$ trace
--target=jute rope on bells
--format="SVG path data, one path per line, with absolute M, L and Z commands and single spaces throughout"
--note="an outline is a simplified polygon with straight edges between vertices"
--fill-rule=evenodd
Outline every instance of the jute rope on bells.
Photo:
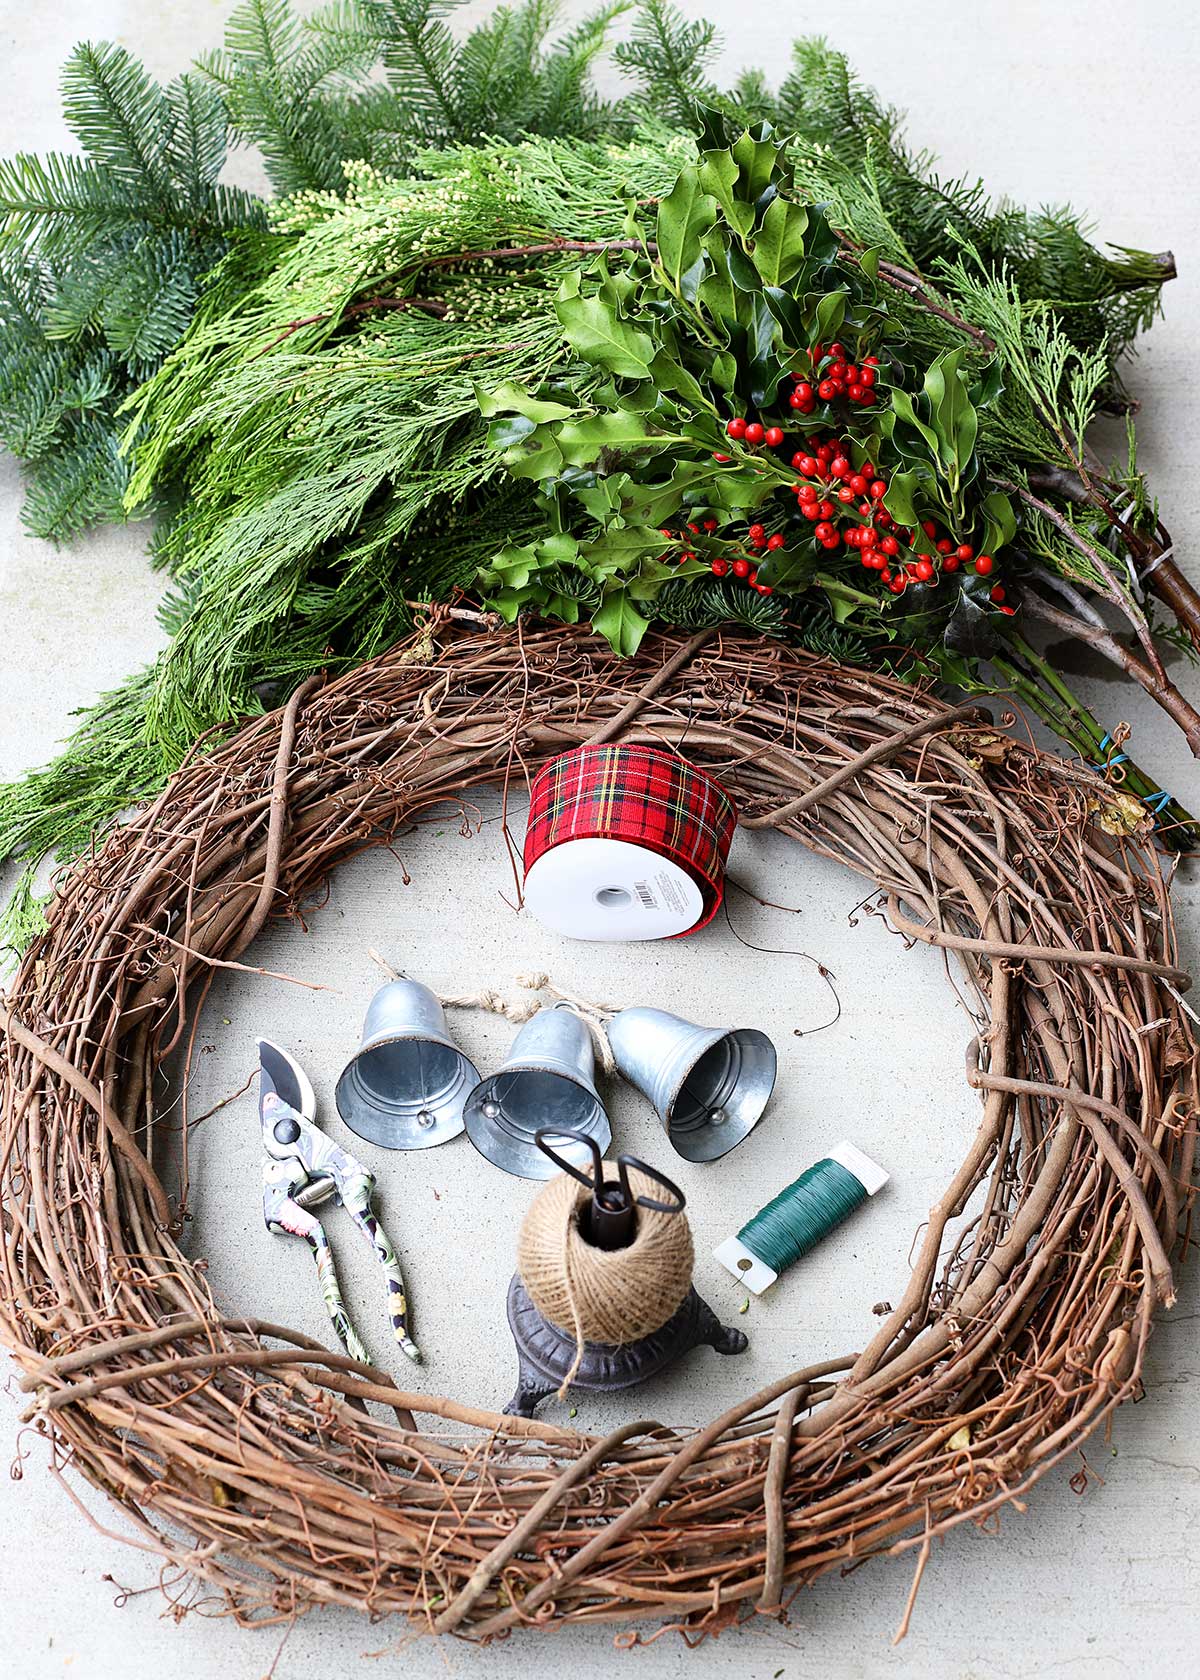
M 518 1025 L 526 1023 L 547 1006 L 546 996 L 568 1007 L 588 1028 L 591 1034 L 595 1053 L 606 1075 L 612 1076 L 617 1069 L 608 1036 L 606 1024 L 620 1006 L 600 1004 L 586 1000 L 554 983 L 546 973 L 532 971 L 515 973 L 514 983 L 525 995 L 509 994 L 487 987 L 465 994 L 435 994 L 444 1008 L 474 1009 L 498 1015 Z M 394 980 L 401 975 L 373 948 L 367 954 Z
M 638 1208 L 635 1240 L 625 1248 L 606 1251 L 588 1243 L 580 1231 L 578 1213 L 592 1192 L 562 1172 L 542 1187 L 525 1216 L 517 1241 L 517 1269 L 537 1310 L 554 1325 L 574 1332 L 577 1344 L 575 1360 L 558 1393 L 564 1397 L 582 1360 L 585 1341 L 621 1346 L 650 1334 L 671 1319 L 691 1285 L 694 1260 L 693 1240 L 686 1214 Z M 632 1195 L 661 1199 L 662 1186 L 633 1167 L 628 1174 Z M 616 1167 L 608 1167 L 605 1175 L 615 1179 Z
M 1070 1454 L 1140 1387 L 1154 1317 L 1174 1300 L 1171 1260 L 1193 1194 L 1198 1068 L 1166 881 L 1145 809 L 1091 768 L 1034 749 L 1027 734 L 904 684 L 821 661 L 760 635 L 648 636 L 626 660 L 581 629 L 496 628 L 462 608 L 438 610 L 411 641 L 336 679 L 303 684 L 284 707 L 195 755 L 156 801 L 114 830 L 60 879 L 48 922 L 0 1003 L 0 1327 L 18 1362 L 29 1424 L 53 1439 L 55 1456 L 119 1505 L 119 1529 L 162 1556 L 175 1608 L 222 1606 L 248 1623 L 289 1622 L 306 1608 L 337 1603 L 478 1639 L 565 1624 L 663 1623 L 699 1637 L 785 1605 L 821 1573 L 912 1548 L 920 1575 L 935 1536 L 990 1518 Z M 244 1317 L 257 1263 L 248 1251 L 234 1311 L 214 1300 L 206 1270 L 180 1245 L 198 1195 L 187 1142 L 193 1124 L 244 1126 L 237 1108 L 202 1117 L 183 1077 L 163 1113 L 159 1067 L 170 1053 L 192 1062 L 214 974 L 254 966 L 253 940 L 270 917 L 309 918 L 339 863 L 468 803 L 481 783 L 512 793 L 549 758 L 580 740 L 618 737 L 685 752 L 727 785 L 746 823 L 774 826 L 798 845 L 771 899 L 802 902 L 808 852 L 847 868 L 847 898 L 903 939 L 945 950 L 978 1107 L 913 1245 L 896 1243 L 894 1284 L 873 1279 L 861 1302 L 857 1346 L 830 1352 L 806 1331 L 804 1265 L 778 1286 L 797 1293 L 788 1368 L 696 1429 L 656 1418 L 655 1390 L 639 1390 L 627 1422 L 600 1439 L 560 1422 L 503 1417 L 497 1372 L 479 1369 L 464 1396 L 415 1390 L 286 1326 Z M 463 1232 L 470 1284 L 502 1301 L 509 1253 L 483 1255 Z M 793 1120 L 798 1163 L 814 1148 L 799 1103 Z M 895 1167 L 922 1141 L 898 1128 Z M 870 988 L 873 939 L 865 937 L 859 985 Z M 891 1043 L 882 1031 L 873 1050 L 886 1077 Z

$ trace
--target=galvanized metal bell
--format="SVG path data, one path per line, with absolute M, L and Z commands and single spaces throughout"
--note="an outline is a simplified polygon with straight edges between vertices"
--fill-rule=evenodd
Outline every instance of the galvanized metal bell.
M 560 1006 L 543 1008 L 519 1029 L 503 1067 L 477 1084 L 467 1099 L 464 1118 L 468 1137 L 482 1155 L 505 1171 L 524 1178 L 547 1179 L 556 1173 L 555 1163 L 537 1146 L 536 1133 L 546 1129 L 580 1132 L 595 1139 L 603 1155 L 612 1140 L 610 1124 L 594 1081 L 594 1058 L 590 1030 L 573 1010 Z M 592 1160 L 586 1143 L 564 1139 L 555 1150 L 580 1167 Z
M 478 1071 L 450 1037 L 442 1004 L 429 988 L 411 979 L 394 979 L 377 991 L 366 1013 L 359 1050 L 340 1075 L 336 1089 L 336 1106 L 347 1126 L 358 1135 L 386 1148 L 412 1150 L 433 1147 L 461 1134 L 465 1099 L 479 1078 Z
M 776 1081 L 777 1052 L 766 1034 L 756 1029 L 705 1028 L 653 1007 L 623 1009 L 608 1024 L 609 1040 L 618 1068 L 651 1102 L 662 1119 L 670 1143 L 681 1156 L 693 1162 L 711 1161 L 723 1156 L 747 1136 L 765 1110 Z

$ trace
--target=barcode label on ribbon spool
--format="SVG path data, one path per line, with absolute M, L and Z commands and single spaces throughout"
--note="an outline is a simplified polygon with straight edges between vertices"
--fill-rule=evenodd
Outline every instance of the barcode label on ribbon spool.
M 524 901 L 537 920 L 568 937 L 599 941 L 644 940 L 678 936 L 708 923 L 723 898 L 725 862 L 737 817 L 733 802 L 717 781 L 672 754 L 645 748 L 599 746 L 578 748 L 549 762 L 533 781 L 525 852 Z

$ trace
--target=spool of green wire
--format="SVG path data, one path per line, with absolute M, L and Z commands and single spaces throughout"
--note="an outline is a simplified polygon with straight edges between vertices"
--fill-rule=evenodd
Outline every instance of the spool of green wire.
M 842 1223 L 888 1181 L 888 1174 L 855 1146 L 844 1140 L 758 1211 L 737 1232 L 714 1250 L 715 1257 L 755 1295 L 764 1291 L 787 1269 Z

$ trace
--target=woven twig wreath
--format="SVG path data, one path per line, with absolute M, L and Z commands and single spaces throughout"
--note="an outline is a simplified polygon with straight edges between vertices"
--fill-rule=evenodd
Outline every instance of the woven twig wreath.
M 798 1584 L 869 1553 L 918 1547 L 918 1576 L 932 1536 L 1016 1498 L 1136 1389 L 1154 1311 L 1173 1297 L 1170 1263 L 1195 1152 L 1196 1057 L 1180 994 L 1167 892 L 1145 833 L 1128 834 L 1136 804 L 1099 779 L 926 694 L 750 637 L 648 638 L 639 657 L 621 662 L 583 631 L 508 632 L 441 616 L 408 644 L 324 686 L 317 682 L 182 769 L 165 793 L 68 874 L 2 1008 L 3 1317 L 37 1424 L 161 1555 L 216 1588 L 234 1615 L 262 1622 L 331 1601 L 483 1638 L 526 1625 L 657 1620 L 711 1632 L 754 1610 L 779 1613 Z M 634 1420 L 603 1440 L 392 1387 L 390 1377 L 280 1326 L 226 1317 L 175 1240 L 182 1208 L 155 1173 L 154 1070 L 169 1052 L 188 1045 L 216 967 L 236 961 L 268 919 L 304 908 L 336 865 L 480 782 L 507 783 L 578 740 L 615 737 L 677 745 L 729 784 L 749 825 L 771 825 L 874 882 L 893 929 L 954 953 L 979 1017 L 966 1077 L 982 1093 L 979 1129 L 922 1231 L 897 1305 L 860 1354 L 794 1371 L 692 1433 Z M 977 1216 L 946 1236 L 976 1191 Z M 359 1401 L 383 1401 L 397 1417 L 373 1415 Z

